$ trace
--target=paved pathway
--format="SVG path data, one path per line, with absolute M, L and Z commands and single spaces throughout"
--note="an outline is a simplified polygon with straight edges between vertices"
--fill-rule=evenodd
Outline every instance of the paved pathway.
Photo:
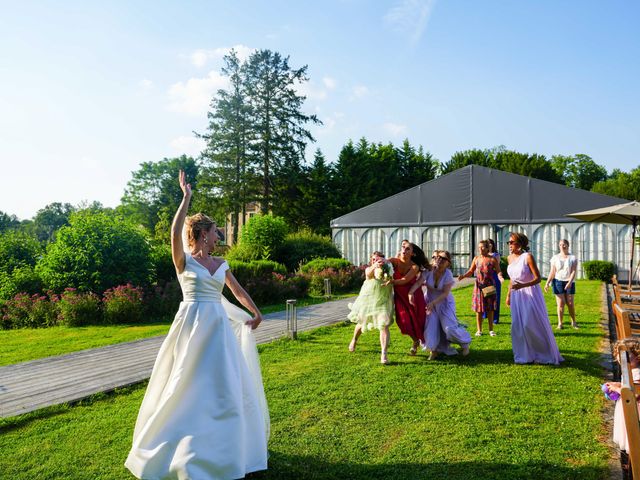
M 109 391 L 116 388 L 137 383 L 149 378 L 158 350 L 165 336 L 159 336 L 145 339 L 76 352 L 69 354 L 45 358 L 8 366 L 0 367 L 0 418 L 15 416 L 52 405 L 79 400 L 99 392 Z M 349 298 L 297 309 L 298 331 L 303 331 L 344 321 L 348 312 L 347 304 L 355 299 Z M 265 320 L 255 332 L 257 343 L 267 343 L 286 334 L 286 322 L 285 311 L 265 315 Z

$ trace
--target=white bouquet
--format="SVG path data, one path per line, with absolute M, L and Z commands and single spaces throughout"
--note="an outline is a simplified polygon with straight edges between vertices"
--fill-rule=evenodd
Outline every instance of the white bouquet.
M 374 273 L 374 278 L 382 281 L 386 281 L 392 278 L 393 274 L 393 267 L 391 263 L 386 261 L 379 267 L 375 268 Z

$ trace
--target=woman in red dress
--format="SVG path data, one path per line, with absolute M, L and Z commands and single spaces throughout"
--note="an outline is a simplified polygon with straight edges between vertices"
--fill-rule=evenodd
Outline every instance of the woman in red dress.
M 413 340 L 413 344 L 410 350 L 410 355 L 415 355 L 419 344 L 424 344 L 424 332 L 426 315 L 424 297 L 421 292 L 416 295 L 409 295 L 409 291 L 415 282 L 420 279 L 421 267 L 428 268 L 428 263 L 421 249 L 407 240 L 403 240 L 397 258 L 389 258 L 394 268 L 394 273 L 391 282 L 394 287 L 394 300 L 397 324 L 402 334 L 410 336 Z

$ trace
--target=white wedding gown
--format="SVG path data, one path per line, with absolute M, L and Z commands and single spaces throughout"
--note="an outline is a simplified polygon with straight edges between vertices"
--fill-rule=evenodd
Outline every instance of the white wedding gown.
M 267 469 L 267 442 L 269 434 L 269 415 L 263 389 L 257 350 L 251 329 L 244 323 L 251 318 L 247 313 L 226 301 L 222 295 L 228 265 L 225 261 L 213 275 L 186 252 L 185 269 L 178 277 L 183 291 L 183 299 L 169 332 L 159 351 L 135 427 L 132 448 L 124 465 L 137 477 L 145 479 L 209 480 L 243 478 L 246 473 Z

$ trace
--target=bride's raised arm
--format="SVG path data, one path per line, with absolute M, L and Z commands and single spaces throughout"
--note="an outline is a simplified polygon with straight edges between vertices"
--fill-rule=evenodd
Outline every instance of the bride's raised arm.
M 179 176 L 179 181 L 181 189 L 183 192 L 183 199 L 174 217 L 171 228 L 171 246 L 173 263 L 178 273 L 182 273 L 185 267 L 185 259 L 184 248 L 182 238 L 182 232 L 192 193 L 190 184 L 186 183 L 186 176 L 184 171 L 180 169 Z

